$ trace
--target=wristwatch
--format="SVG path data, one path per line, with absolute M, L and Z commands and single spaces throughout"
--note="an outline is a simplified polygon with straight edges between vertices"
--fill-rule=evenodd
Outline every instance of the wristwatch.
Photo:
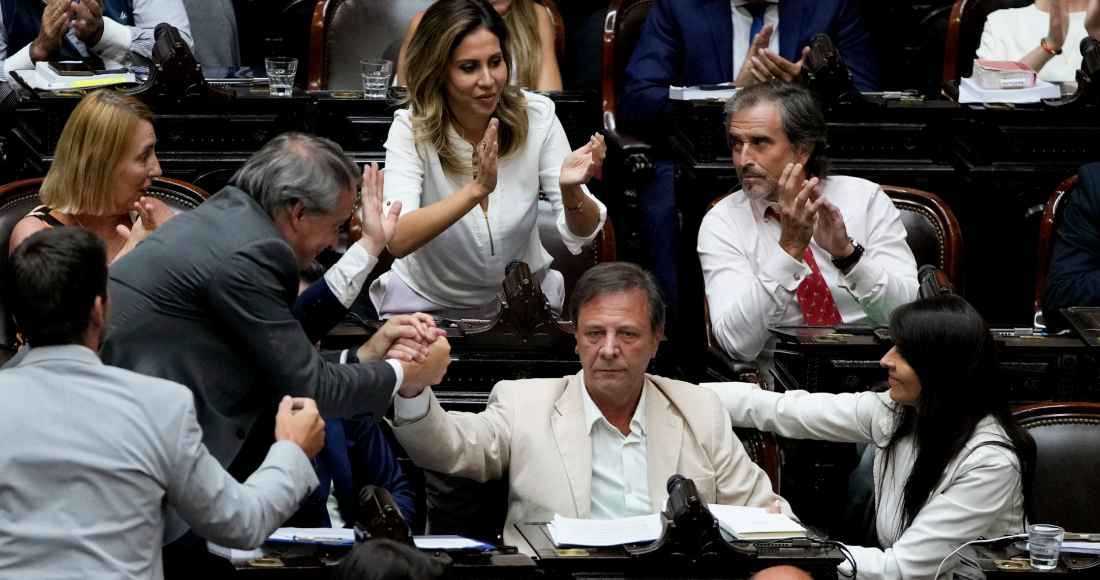
M 854 250 L 847 256 L 843 258 L 834 258 L 831 260 L 833 264 L 837 269 L 842 271 L 856 264 L 864 253 L 864 247 L 853 239 L 849 238 L 853 246 Z

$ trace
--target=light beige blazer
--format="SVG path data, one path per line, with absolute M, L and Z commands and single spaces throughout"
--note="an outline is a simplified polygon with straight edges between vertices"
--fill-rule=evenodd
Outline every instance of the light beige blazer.
M 555 514 L 577 518 L 589 518 L 592 467 L 591 446 L 584 411 L 580 373 L 558 379 L 535 379 L 499 382 L 493 389 L 486 410 L 480 413 L 444 412 L 432 393 L 428 415 L 414 422 L 393 427 L 395 435 L 419 467 L 484 481 L 501 478 L 506 471 L 509 476 L 509 505 L 503 540 L 527 553 L 533 553 L 514 525 L 529 521 L 550 521 Z M 666 480 L 676 472 L 693 479 L 700 493 L 711 503 L 768 507 L 780 499 L 783 512 L 794 517 L 785 501 L 774 493 L 767 475 L 749 459 L 732 430 L 730 418 L 714 391 L 691 384 L 646 374 L 649 385 L 646 404 L 646 440 L 649 491 L 654 514 L 667 497 Z

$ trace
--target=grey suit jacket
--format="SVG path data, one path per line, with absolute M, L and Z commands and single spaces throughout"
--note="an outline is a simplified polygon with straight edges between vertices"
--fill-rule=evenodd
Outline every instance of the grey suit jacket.
M 201 535 L 219 544 L 242 548 L 256 547 L 298 508 L 298 504 L 318 482 L 307 456 L 292 441 L 273 444 L 263 464 L 243 485 L 232 478 L 204 448 L 191 393 L 178 384 L 103 365 L 93 352 L 80 345 L 28 348 L 20 360 L 0 371 L 0 542 L 0 576 L 6 579 L 71 578 L 162 579 L 161 544 L 166 521 L 166 506 L 170 506 Z
M 589 518 L 591 505 L 592 445 L 585 417 L 580 374 L 557 379 L 535 379 L 500 382 L 493 388 L 486 411 L 480 413 L 444 412 L 432 393 L 428 415 L 412 423 L 395 425 L 394 434 L 416 464 L 424 468 L 484 481 L 509 475 L 509 506 L 503 541 L 532 553 L 514 525 L 527 521 L 550 521 L 556 513 L 566 517 Z M 649 385 L 646 403 L 648 485 L 654 514 L 667 497 L 666 480 L 676 472 L 691 478 L 709 503 L 769 507 L 779 499 L 783 512 L 794 517 L 785 501 L 774 493 L 768 476 L 750 460 L 732 430 L 730 419 L 714 392 L 688 383 L 646 374 Z

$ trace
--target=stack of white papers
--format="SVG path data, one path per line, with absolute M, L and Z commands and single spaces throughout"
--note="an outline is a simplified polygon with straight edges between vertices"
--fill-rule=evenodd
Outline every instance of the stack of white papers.
M 695 86 L 687 87 L 670 86 L 670 100 L 682 100 L 686 101 L 693 100 L 728 99 L 741 89 L 730 85 L 709 85 L 704 87 Z
M 806 536 L 806 529 L 783 514 L 773 514 L 762 508 L 757 507 L 733 506 L 710 504 L 709 508 L 723 529 L 740 540 L 760 540 L 789 538 Z
M 1059 87 L 1048 82 L 1036 79 L 1034 87 L 1007 89 L 999 89 L 983 90 L 970 78 L 963 78 L 960 84 L 959 103 L 1015 103 L 1019 104 L 1032 103 L 1037 103 L 1044 99 L 1056 99 L 1061 97 L 1061 91 Z
M 418 549 L 425 550 L 484 550 L 495 549 L 495 547 L 476 540 L 455 535 L 437 535 L 435 536 L 418 536 L 414 537 L 414 543 Z
M 553 522 L 546 525 L 556 546 L 613 546 L 631 543 L 651 542 L 659 538 L 663 530 L 660 514 L 656 514 L 609 520 L 597 520 L 568 518 L 555 514 Z

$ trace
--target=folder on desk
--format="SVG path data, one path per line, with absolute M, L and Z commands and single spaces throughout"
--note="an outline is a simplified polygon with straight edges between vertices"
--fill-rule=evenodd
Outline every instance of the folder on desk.
M 759 507 L 735 506 L 709 504 L 710 510 L 724 530 L 740 540 L 764 540 L 806 537 L 806 529 L 784 514 L 775 514 Z

